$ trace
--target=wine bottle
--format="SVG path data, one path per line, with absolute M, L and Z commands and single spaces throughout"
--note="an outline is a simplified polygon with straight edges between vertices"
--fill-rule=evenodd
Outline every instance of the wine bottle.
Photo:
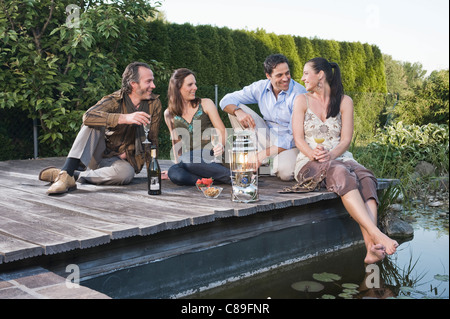
M 151 195 L 160 195 L 161 193 L 161 171 L 157 158 L 157 151 L 156 146 L 153 145 L 151 148 L 151 158 L 150 163 L 147 169 L 148 185 L 148 194 Z

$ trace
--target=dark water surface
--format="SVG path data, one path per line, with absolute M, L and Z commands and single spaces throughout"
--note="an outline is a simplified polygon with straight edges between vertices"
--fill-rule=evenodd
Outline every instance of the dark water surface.
M 417 299 L 430 298 L 449 299 L 449 244 L 448 215 L 443 217 L 435 212 L 423 212 L 418 214 L 412 225 L 415 231 L 414 236 L 411 240 L 401 243 L 396 254 L 390 256 L 377 265 L 380 272 L 380 288 L 368 289 L 365 284 L 368 275 L 375 274 L 364 265 L 365 249 L 364 245 L 347 249 L 275 269 L 264 273 L 192 295 L 187 298 L 230 298 L 234 299 L 245 298 L 299 299 L 331 297 L 338 298 L 411 298 Z M 292 284 L 304 281 L 311 281 L 320 282 L 323 286 L 323 290 L 316 292 L 301 292 L 292 288 Z M 330 273 L 338 275 L 341 279 L 331 282 L 321 282 L 314 279 L 314 274 Z M 369 280 L 369 284 L 376 285 L 375 281 Z M 346 290 L 348 286 L 359 287 Z
M 132 298 L 247 299 L 268 299 L 365 298 L 380 298 L 449 299 L 449 245 L 448 212 L 426 211 L 405 213 L 414 228 L 414 237 L 401 243 L 396 253 L 369 269 L 363 262 L 366 252 L 363 244 L 349 245 L 344 249 L 306 259 L 295 258 L 308 247 L 314 252 L 314 242 L 305 241 L 305 238 L 316 238 L 316 242 L 327 232 L 330 236 L 337 224 L 349 216 L 322 221 L 320 227 L 315 224 L 298 226 L 272 232 L 266 232 L 251 238 L 193 253 L 189 253 L 136 267 L 123 269 L 107 275 L 84 282 L 88 287 L 105 293 L 113 298 Z M 314 282 L 307 284 L 308 291 L 299 291 L 299 282 Z M 197 287 L 204 287 L 186 291 L 186 287 L 191 287 L 193 278 Z M 220 279 L 228 269 L 230 274 L 228 279 Z M 314 292 L 314 286 L 318 286 L 321 291 Z M 268 258 L 274 263 L 261 262 Z M 217 281 L 211 286 L 211 278 Z M 354 231 L 361 233 L 356 225 Z M 316 232 L 316 237 L 307 232 Z M 333 237 L 331 241 L 336 242 L 338 238 Z M 239 273 L 235 273 L 233 268 L 239 269 Z M 337 232 L 334 237 L 343 235 Z M 240 265 L 236 268 L 234 261 Z M 348 228 L 346 233 L 353 231 Z

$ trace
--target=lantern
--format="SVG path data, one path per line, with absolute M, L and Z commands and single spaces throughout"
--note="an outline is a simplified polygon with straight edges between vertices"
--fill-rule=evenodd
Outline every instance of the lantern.
M 256 148 L 255 135 L 252 131 L 237 131 L 233 137 L 233 143 L 230 156 L 231 166 L 230 165 L 232 184 L 232 201 L 236 202 L 247 203 L 258 201 L 258 181 L 257 158 L 257 152 Z

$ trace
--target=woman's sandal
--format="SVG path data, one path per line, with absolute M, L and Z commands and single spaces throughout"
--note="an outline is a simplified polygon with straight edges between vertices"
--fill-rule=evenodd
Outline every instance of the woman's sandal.
M 316 190 L 316 189 L 320 189 L 320 184 L 323 180 L 325 177 L 325 171 L 321 171 L 320 174 L 306 178 L 302 177 L 305 175 L 310 171 L 308 170 L 304 173 L 306 174 L 302 174 L 298 177 L 301 182 L 299 182 L 295 185 L 291 187 L 286 187 L 282 190 L 278 192 L 281 193 L 303 193 L 312 192 Z

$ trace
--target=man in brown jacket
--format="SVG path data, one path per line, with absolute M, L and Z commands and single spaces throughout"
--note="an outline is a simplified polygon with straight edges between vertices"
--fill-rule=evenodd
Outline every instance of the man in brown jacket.
M 155 87 L 153 72 L 147 64 L 139 62 L 133 62 L 126 67 L 122 77 L 122 88 L 118 91 L 104 97 L 96 104 L 87 110 L 83 117 L 83 124 L 62 168 L 48 167 L 42 170 L 39 175 L 40 180 L 52 183 L 46 194 L 60 194 L 76 188 L 76 181 L 108 185 L 122 185 L 130 183 L 136 174 L 142 170 L 145 162 L 144 150 L 142 143 L 145 139 L 143 125 L 151 123 L 148 138 L 153 145 L 158 145 L 158 135 L 162 111 L 161 103 L 157 95 L 151 93 Z

